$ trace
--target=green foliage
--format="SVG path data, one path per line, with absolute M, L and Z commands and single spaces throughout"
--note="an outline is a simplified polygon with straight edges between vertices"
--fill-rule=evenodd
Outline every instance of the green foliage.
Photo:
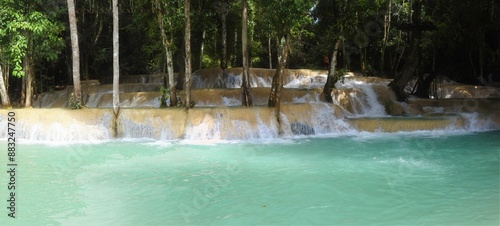
M 310 14 L 310 10 L 313 6 L 315 2 L 314 0 L 277 0 L 273 1 L 263 0 L 257 0 L 258 4 L 261 8 L 259 13 L 263 18 L 265 23 L 266 21 L 272 30 L 276 31 L 277 35 L 279 36 L 291 34 L 291 35 L 296 36 L 301 34 L 305 32 L 304 27 L 312 22 L 312 18 Z
M 37 59 L 53 60 L 57 59 L 58 55 L 64 44 L 60 35 L 64 28 L 61 22 L 57 20 L 58 15 L 53 12 L 43 11 L 43 1 L 28 1 L 0 0 L 0 36 L 0 46 L 5 58 L 0 59 L 0 63 L 13 65 L 13 75 L 17 77 L 24 76 L 22 65 L 22 61 L 27 53 Z
M 340 69 L 336 70 L 335 73 L 336 80 L 342 82 L 340 83 L 344 83 L 345 79 L 345 76 L 348 72 L 349 71 L 343 68 Z
M 74 110 L 79 109 L 81 109 L 83 107 L 81 102 L 80 101 L 76 101 L 75 98 L 74 93 L 71 93 L 70 96 L 69 100 L 69 104 L 70 108 Z
M 208 55 L 204 55 L 202 61 L 202 66 L 206 68 L 215 68 L 219 66 L 220 64 L 220 59 L 218 58 L 213 58 Z
M 160 93 L 161 95 L 159 98 L 160 104 L 160 108 L 165 108 L 169 106 L 170 104 L 170 91 L 169 89 L 165 87 L 161 87 L 160 89 Z M 178 92 L 177 95 L 177 106 L 175 107 L 183 107 L 184 105 L 184 104 L 183 100 L 179 94 Z M 191 101 L 190 108 L 194 107 L 196 103 L 194 102 L 196 101 Z
M 155 0 L 140 0 L 138 1 L 134 1 L 134 7 L 136 11 L 132 17 L 131 23 L 125 27 L 130 33 L 139 35 L 143 37 L 141 43 L 133 43 L 138 46 L 137 48 L 141 59 L 147 58 L 144 60 L 143 69 L 151 73 L 163 71 L 165 62 L 166 61 L 164 47 L 162 41 L 160 26 L 157 13 L 160 10 L 163 26 L 167 39 L 167 44 L 170 51 L 174 53 L 182 48 L 180 48 L 179 44 L 182 39 L 180 33 L 183 29 L 184 21 L 184 0 L 160 0 L 160 8 L 157 7 Z
M 408 22 L 411 9 L 408 1 L 391 1 L 391 24 L 384 52 L 384 64 L 378 64 L 384 44 L 382 35 L 383 23 L 382 12 L 387 6 L 387 0 L 248 0 L 248 18 L 250 58 L 253 67 L 268 67 L 268 39 L 271 38 L 272 65 L 276 66 L 277 37 L 289 35 L 291 50 L 288 63 L 290 68 L 321 67 L 322 55 L 330 56 L 336 39 L 340 39 L 342 43 L 338 58 L 338 68 L 360 69 L 360 54 L 364 53 L 364 68 L 381 68 L 393 76 L 400 71 L 408 53 L 410 32 L 398 30 L 395 24 Z M 473 77 L 500 71 L 500 51 L 499 47 L 500 5 L 498 1 L 486 0 L 468 1 L 437 0 L 423 1 L 422 20 L 433 22 L 437 30 L 423 32 L 421 43 L 422 62 L 419 70 L 427 72 L 435 65 L 436 69 L 458 77 Z M 57 71 L 64 77 L 67 72 L 64 68 L 67 59 L 60 53 L 65 39 L 67 43 L 69 38 L 62 35 L 67 19 L 65 2 L 56 0 L 32 0 L 28 1 L 12 0 L 0 0 L 0 64 L 9 70 L 8 74 L 19 77 L 24 75 L 22 61 L 28 53 L 36 62 L 37 81 L 50 80 L 53 72 L 46 70 L 46 77 L 40 76 L 41 62 L 59 59 Z M 120 3 L 124 13 L 120 15 L 122 33 L 121 44 L 122 67 L 127 68 L 124 74 L 164 72 L 165 56 L 156 12 L 157 8 L 155 0 L 135 0 Z M 227 10 L 227 25 L 228 65 L 240 67 L 241 51 L 241 0 L 191 0 L 193 33 L 192 46 L 194 69 L 198 67 L 200 59 L 202 67 L 216 67 L 220 65 L 221 40 L 219 11 Z M 83 71 L 98 76 L 103 82 L 110 69 L 111 55 L 111 17 L 109 11 L 109 1 L 82 1 L 77 6 Z M 163 22 L 176 69 L 182 68 L 183 16 L 184 0 L 160 0 Z M 226 2 L 226 8 L 215 7 L 215 2 Z M 203 43 L 203 56 L 199 56 L 201 44 Z M 367 28 L 375 28 L 373 33 Z
M 170 94 L 170 90 L 167 88 L 162 86 L 160 89 L 160 93 L 161 95 L 159 99 L 160 101 L 160 108 L 164 108 L 169 106 Z

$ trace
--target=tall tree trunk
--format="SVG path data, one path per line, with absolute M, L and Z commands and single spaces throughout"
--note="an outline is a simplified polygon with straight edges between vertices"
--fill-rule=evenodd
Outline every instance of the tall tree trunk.
M 433 71 L 431 74 L 424 79 L 419 79 L 417 82 L 417 88 L 415 92 L 415 95 L 420 98 L 429 98 L 430 94 L 430 90 L 432 83 L 436 77 L 437 74 Z
M 359 55 L 361 71 L 364 73 L 362 74 L 366 74 L 367 70 L 366 69 L 366 55 L 365 57 L 366 52 L 365 50 L 366 48 L 360 46 L 360 51 Z
M 119 62 L 119 19 L 118 4 L 118 0 L 112 0 L 113 22 L 113 111 L 115 115 L 115 118 L 118 114 L 119 108 L 119 77 L 120 73 Z
M 9 108 L 11 107 L 10 98 L 9 98 L 7 89 L 5 83 L 5 81 L 3 73 L 3 69 L 1 65 L 0 66 L 0 95 L 2 103 L 2 107 L 5 108 Z
M 408 82 L 411 78 L 415 72 L 418 66 L 420 59 L 419 53 L 420 49 L 420 43 L 422 30 L 418 29 L 414 29 L 411 33 L 411 38 L 410 53 L 403 67 L 402 73 L 392 81 L 389 84 L 389 86 L 396 94 L 398 101 L 406 101 L 406 95 L 404 89 Z M 414 0 L 413 5 L 412 21 L 416 24 L 420 24 L 420 20 L 422 0 Z
M 156 17 L 158 26 L 160 30 L 160 34 L 162 42 L 165 52 L 165 56 L 167 55 L 168 41 L 164 25 L 164 21 L 160 0 L 155 0 Z M 164 73 L 165 71 L 163 70 L 163 86 L 166 87 L 167 80 L 166 76 L 168 76 Z
M 247 9 L 247 0 L 242 0 L 242 57 L 243 72 L 242 77 L 242 105 L 248 107 L 253 105 L 253 101 L 249 73 L 249 69 L 248 38 L 248 31 L 247 18 L 248 14 Z
M 269 65 L 269 69 L 272 69 L 272 45 L 271 47 L 272 42 L 271 42 L 272 40 L 269 36 L 268 41 L 268 55 Z
M 325 96 L 326 101 L 331 103 L 333 102 L 333 98 L 331 94 L 331 92 L 338 80 L 336 75 L 335 74 L 336 67 L 337 61 L 337 57 L 340 44 L 340 39 L 337 39 L 334 45 L 334 47 L 331 58 L 330 66 L 327 78 L 323 91 L 323 93 Z
M 280 104 L 280 100 L 283 83 L 283 76 L 287 61 L 288 56 L 289 44 L 289 40 L 286 35 L 281 38 L 279 46 L 278 57 L 279 63 L 276 69 L 276 71 L 273 77 L 271 90 L 269 99 L 268 103 L 268 107 L 276 107 L 276 115 L 279 123 Z
M 74 0 L 67 0 L 68 9 L 68 13 L 70 26 L 71 46 L 72 50 L 72 68 L 73 78 L 75 105 L 80 106 L 82 102 L 82 96 L 80 80 L 80 56 L 79 51 L 78 34 L 76 17 Z
M 226 22 L 227 15 L 228 14 L 224 13 L 222 14 L 221 15 L 221 20 L 222 28 L 221 32 L 222 50 L 221 62 L 220 65 L 221 69 L 225 70 L 227 67 L 227 20 Z
M 176 86 L 175 82 L 173 66 L 172 53 L 169 47 L 170 45 L 166 32 L 164 22 L 164 18 L 161 6 L 160 0 L 155 0 L 157 17 L 159 27 L 161 35 L 163 47 L 165 52 L 167 72 L 170 97 L 170 106 L 177 106 Z M 167 80 L 164 74 L 164 84 Z M 166 84 L 163 85 L 166 86 Z
M 242 55 L 238 55 L 238 37 L 239 33 L 237 29 L 235 29 L 234 32 L 234 41 L 233 45 L 234 55 L 232 55 L 229 57 L 231 60 L 231 65 L 235 65 L 239 64 L 238 61 L 239 56 L 241 56 Z
M 25 107 L 31 107 L 32 105 L 33 92 L 34 78 L 34 69 L 33 60 L 29 53 L 25 55 L 23 63 L 23 67 L 25 75 L 25 101 L 24 103 Z
M 386 12 L 384 16 L 383 34 L 382 47 L 381 45 L 380 56 L 379 67 L 379 71 L 383 73 L 385 72 L 385 53 L 389 36 L 390 26 L 391 20 L 391 16 L 392 0 L 387 0 L 386 7 Z
M 185 0 L 185 8 L 184 12 L 185 20 L 185 33 L 184 35 L 185 53 L 184 59 L 185 63 L 185 108 L 188 109 L 191 107 L 191 35 L 190 12 L 190 0 Z
M 196 65 L 199 67 L 197 67 L 198 69 L 202 69 L 203 65 L 204 46 L 204 41 L 206 37 L 206 32 L 204 28 L 202 32 L 202 33 L 200 49 L 199 61 L 199 65 Z
M 19 102 L 20 106 L 24 106 L 25 105 L 26 97 L 26 76 L 23 76 L 21 79 L 21 91 L 20 100 Z
M 175 79 L 173 62 L 172 51 L 167 47 L 166 49 L 167 65 L 168 82 L 170 94 L 170 106 L 173 107 L 177 106 L 177 97 L 176 84 Z

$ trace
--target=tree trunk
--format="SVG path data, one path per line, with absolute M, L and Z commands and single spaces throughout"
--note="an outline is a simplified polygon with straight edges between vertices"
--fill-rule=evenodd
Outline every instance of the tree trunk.
M 113 111 L 115 115 L 115 118 L 118 114 L 119 106 L 119 77 L 120 73 L 119 62 L 119 19 L 118 4 L 118 0 L 112 0 L 113 22 Z
M 410 53 L 403 67 L 402 73 L 392 81 L 389 84 L 389 86 L 396 94 L 398 101 L 406 101 L 406 95 L 404 89 L 408 82 L 410 80 L 418 66 L 420 59 L 419 53 L 420 49 L 421 29 L 414 29 L 411 34 L 411 38 Z M 413 7 L 414 5 L 414 9 L 412 21 L 416 24 L 420 24 L 421 6 L 421 0 L 414 0 Z
M 165 52 L 165 59 L 166 61 L 166 57 L 168 50 L 167 51 L 168 45 L 168 40 L 165 29 L 164 25 L 162 9 L 161 8 L 160 0 L 155 0 L 156 15 L 158 26 L 160 30 L 160 35 L 162 40 L 162 44 L 164 48 Z M 163 69 L 163 86 L 166 87 L 167 79 Z
M 238 57 L 240 56 L 238 52 L 238 37 L 239 33 L 237 29 L 235 29 L 234 32 L 234 44 L 233 48 L 235 51 L 234 50 L 234 55 L 232 55 L 229 57 L 231 60 L 230 66 L 231 65 L 235 65 L 239 64 L 238 61 Z
M 82 102 L 82 96 L 80 80 L 80 56 L 79 51 L 78 34 L 76 17 L 74 0 L 67 0 L 68 9 L 68 13 L 70 26 L 71 46 L 72 50 L 72 71 L 73 75 L 74 95 L 74 99 L 76 106 L 80 106 Z
M 288 55 L 289 41 L 287 37 L 283 36 L 280 41 L 279 48 L 279 52 L 278 50 L 279 55 L 278 57 L 279 63 L 276 69 L 276 71 L 273 77 L 271 90 L 269 99 L 268 103 L 268 107 L 276 107 L 277 109 L 277 114 L 279 114 L 280 104 L 280 98 L 281 92 L 283 85 L 283 75 L 287 61 Z
M 33 61 L 32 57 L 28 54 L 26 54 L 24 58 L 23 67 L 25 75 L 25 101 L 24 103 L 25 107 L 31 107 L 32 105 L 33 90 L 34 76 L 33 66 Z
M 272 69 L 272 47 L 271 44 L 272 44 L 271 40 L 272 42 L 271 38 L 268 38 L 268 55 L 269 65 L 269 69 Z
M 185 0 L 185 8 L 184 12 L 185 18 L 185 33 L 184 35 L 185 53 L 184 59 L 185 63 L 185 108 L 188 109 L 191 107 L 191 52 L 191 38 L 190 11 L 190 0 Z
M 363 74 L 366 74 L 367 70 L 366 69 L 366 55 L 365 57 L 366 52 L 365 49 L 367 49 L 360 46 L 360 52 L 359 54 L 360 58 L 360 62 L 361 72 L 362 70 Z
M 436 73 L 434 72 L 431 73 L 431 74 L 424 79 L 423 80 L 419 79 L 418 81 L 418 85 L 416 90 L 415 95 L 420 98 L 429 98 L 430 95 L 429 94 L 430 88 L 432 83 L 436 77 Z
M 326 101 L 331 103 L 333 102 L 333 98 L 331 94 L 332 89 L 334 88 L 336 83 L 338 80 L 336 75 L 335 74 L 336 67 L 337 61 L 337 57 L 340 44 L 340 40 L 338 39 L 337 39 L 334 45 L 334 49 L 331 58 L 330 66 L 327 78 L 323 91 L 323 93 L 325 96 Z
M 21 91 L 20 100 L 19 102 L 20 106 L 24 106 L 25 105 L 26 95 L 26 76 L 23 76 L 21 80 Z
M 166 58 L 166 64 L 167 70 L 168 82 L 170 97 L 170 106 L 172 107 L 177 106 L 176 86 L 175 82 L 173 65 L 172 54 L 172 53 L 169 47 L 170 45 L 166 32 L 164 22 L 164 18 L 161 7 L 160 0 L 155 0 L 157 17 L 158 23 L 160 30 L 161 36 Z M 166 81 L 165 74 L 163 80 Z M 166 86 L 166 84 L 163 85 Z
M 11 107 L 10 98 L 9 98 L 7 89 L 5 83 L 5 81 L 3 73 L 3 69 L 1 65 L 0 66 L 0 95 L 2 103 L 2 107 L 5 108 L 9 108 Z
M 201 42 L 200 49 L 199 62 L 198 69 L 202 69 L 203 65 L 204 46 L 204 41 L 206 37 L 206 33 L 205 28 L 202 32 Z
M 220 65 L 221 69 L 225 70 L 227 67 L 227 26 L 226 17 L 227 15 L 223 13 L 221 16 L 221 20 L 222 28 L 221 32 L 222 50 L 221 62 Z
M 247 8 L 247 0 L 242 0 L 242 57 L 242 63 L 243 67 L 242 78 L 242 105 L 248 107 L 253 105 L 253 102 L 251 88 L 249 73 L 249 69 L 248 38 L 248 34 L 247 15 L 248 17 Z
M 173 61 L 172 52 L 168 47 L 166 48 L 167 66 L 168 82 L 170 94 L 170 106 L 173 107 L 177 106 L 177 95 L 175 77 L 174 72 Z
M 384 16 L 383 35 L 382 45 L 381 47 L 380 54 L 380 58 L 379 69 L 381 73 L 385 73 L 385 53 L 389 35 L 391 19 L 391 14 L 392 0 L 387 0 L 386 7 L 386 12 Z

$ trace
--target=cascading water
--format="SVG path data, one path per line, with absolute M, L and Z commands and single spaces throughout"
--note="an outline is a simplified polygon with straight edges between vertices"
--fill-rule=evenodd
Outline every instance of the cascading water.
M 121 109 L 116 120 L 116 138 L 149 138 L 163 140 L 173 140 L 182 139 L 203 141 L 214 140 L 272 139 L 280 137 L 343 134 L 358 131 L 386 131 L 390 132 L 420 130 L 484 130 L 500 128 L 500 106 L 494 99 L 490 101 L 471 99 L 467 101 L 441 100 L 410 100 L 408 104 L 398 104 L 387 86 L 390 80 L 373 77 L 347 76 L 342 82 L 338 82 L 332 93 L 334 104 L 328 104 L 322 101 L 322 87 L 326 79 L 326 71 L 296 70 L 286 70 L 285 79 L 285 87 L 281 96 L 282 103 L 280 119 L 277 119 L 273 108 L 266 107 L 270 90 L 271 81 L 275 71 L 267 69 L 250 69 L 254 108 L 241 108 L 241 68 L 230 68 L 224 73 L 219 69 L 204 69 L 193 74 L 193 83 L 192 98 L 196 103 L 195 107 L 187 112 L 180 108 L 159 109 L 160 83 L 151 83 L 121 84 L 120 103 Z M 100 85 L 96 83 L 89 83 L 82 88 L 88 109 L 81 111 L 58 109 L 36 110 L 20 109 L 20 138 L 32 140 L 70 140 L 111 139 L 113 132 L 112 94 L 110 85 Z M 41 95 L 34 105 L 38 107 L 67 107 L 71 86 L 63 90 Z M 57 117 L 40 117 L 44 115 L 62 115 Z M 0 117 L 0 121 L 5 125 L 6 117 Z M 142 80 L 155 82 L 159 79 Z M 180 90 L 179 94 L 182 99 L 184 95 Z M 5 137 L 5 131 L 0 136 Z
M 336 88 L 341 90 L 344 89 L 349 89 L 352 91 L 348 93 L 350 105 L 354 106 L 352 114 L 352 116 L 357 117 L 379 117 L 388 116 L 384 106 L 379 102 L 378 97 L 379 97 L 374 90 L 373 86 L 385 86 L 389 83 L 386 81 L 378 81 L 373 83 L 369 83 L 364 80 L 358 79 L 351 77 L 347 77 L 344 81 L 336 83 Z M 353 91 L 351 90 L 358 90 L 359 92 Z M 337 100 L 336 104 L 340 105 Z
M 111 110 L 89 109 L 82 111 L 74 111 L 63 109 L 17 109 L 10 111 L 15 113 L 17 121 L 15 127 L 16 138 L 21 139 L 39 141 L 85 141 L 104 140 L 112 138 L 112 129 L 113 114 Z M 7 117 L 8 111 L 1 109 L 0 122 L 0 137 L 7 137 Z

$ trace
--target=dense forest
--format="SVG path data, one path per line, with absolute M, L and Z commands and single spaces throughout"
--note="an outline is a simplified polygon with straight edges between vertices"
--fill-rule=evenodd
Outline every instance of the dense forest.
M 368 76 L 378 76 L 396 79 L 389 85 L 404 99 L 402 90 L 411 76 L 421 76 L 432 72 L 445 75 L 458 82 L 481 85 L 497 84 L 500 76 L 500 2 L 496 0 L 457 1 L 449 0 L 216 0 L 119 0 L 117 4 L 119 23 L 119 56 L 120 74 L 127 75 L 160 73 L 172 75 L 168 83 L 172 84 L 174 72 L 195 71 L 200 68 L 215 67 L 225 68 L 245 66 L 282 69 L 293 68 L 326 69 L 330 71 L 327 84 L 336 83 L 335 71 L 359 71 Z M 0 95 L 5 107 L 6 99 L 14 105 L 30 106 L 30 97 L 40 93 L 54 90 L 61 86 L 72 85 L 74 76 L 72 41 L 78 43 L 79 48 L 78 73 L 81 80 L 98 80 L 102 83 L 113 83 L 113 0 L 0 0 Z M 70 19 L 73 14 L 75 26 L 70 26 Z M 77 35 L 78 39 L 72 39 L 72 33 Z

